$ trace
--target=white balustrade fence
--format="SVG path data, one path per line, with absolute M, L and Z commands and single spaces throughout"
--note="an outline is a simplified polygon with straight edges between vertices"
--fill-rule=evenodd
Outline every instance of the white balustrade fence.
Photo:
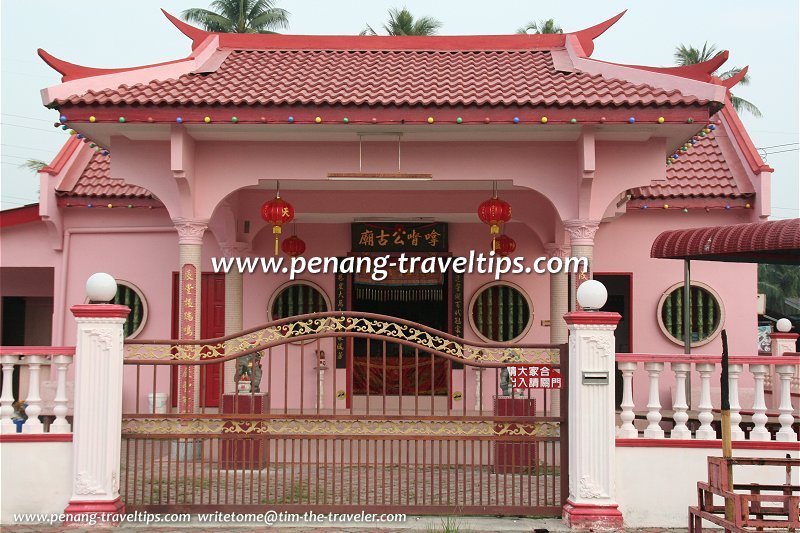
M 622 375 L 622 398 L 617 438 L 674 439 L 717 439 L 717 433 L 711 424 L 719 419 L 720 403 L 719 393 L 712 399 L 712 377 L 719 374 L 722 356 L 690 355 L 616 354 L 617 367 Z M 792 381 L 800 364 L 800 353 L 785 353 L 780 356 L 729 356 L 729 391 L 731 430 L 732 440 L 772 441 L 768 425 L 776 427 L 775 441 L 798 441 L 798 436 L 792 426 L 800 421 L 792 404 Z M 748 420 L 744 420 L 740 403 L 740 378 L 745 371 L 752 375 L 754 391 L 752 405 L 748 405 Z M 773 386 L 779 400 L 777 410 L 769 412 L 765 399 L 765 378 L 774 370 L 778 378 Z M 686 396 L 687 380 L 691 379 L 692 370 L 696 373 L 701 392 L 690 412 Z M 660 392 L 665 389 L 664 382 L 674 378 L 672 406 L 661 406 Z M 634 388 L 647 387 L 647 403 L 638 410 L 634 402 Z M 647 373 L 647 379 L 633 379 L 641 365 Z M 644 418 L 648 421 L 641 434 L 634 422 Z M 671 425 L 664 420 L 666 410 L 673 420 Z M 743 426 L 752 427 L 747 436 Z M 693 436 L 689 424 L 695 427 Z
M 75 347 L 26 347 L 0 347 L 0 364 L 2 368 L 2 391 L 0 395 L 0 434 L 14 434 L 17 430 L 12 418 L 14 414 L 13 375 L 15 366 L 25 367 L 28 371 L 20 373 L 20 380 L 27 379 L 27 383 L 20 383 L 20 391 L 27 391 L 22 399 L 27 406 L 25 412 L 27 419 L 22 427 L 25 434 L 39 434 L 47 432 L 39 417 L 51 415 L 56 418 L 49 426 L 49 433 L 71 433 L 71 428 L 67 418 L 70 411 L 72 383 L 67 380 L 68 367 L 72 364 L 75 351 Z M 42 369 L 50 367 L 49 381 L 42 382 Z

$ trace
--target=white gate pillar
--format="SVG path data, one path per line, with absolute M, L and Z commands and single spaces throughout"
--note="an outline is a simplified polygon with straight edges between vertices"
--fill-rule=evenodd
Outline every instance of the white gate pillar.
M 563 520 L 569 527 L 577 529 L 613 529 L 623 527 L 623 518 L 615 499 L 615 429 L 614 374 L 615 352 L 614 331 L 621 317 L 618 313 L 582 311 L 569 313 L 564 317 L 569 329 L 569 364 L 570 374 L 568 386 L 569 400 L 569 497 L 564 507 Z M 604 305 L 607 294 L 601 283 L 592 280 L 582 283 L 577 294 L 579 304 L 584 309 L 599 309 Z
M 73 474 L 72 495 L 64 514 L 73 516 L 67 522 L 81 521 L 80 515 L 86 513 L 109 513 L 97 516 L 98 522 L 119 522 L 119 513 L 124 513 L 124 503 L 119 495 L 123 372 L 123 325 L 131 310 L 127 306 L 104 304 L 75 305 L 71 309 L 77 324 L 77 337 L 74 364 Z M 90 286 L 95 274 L 86 285 L 90 300 L 101 301 L 111 300 L 116 292 L 116 284 L 110 276 L 106 279 L 106 289 L 113 285 L 110 298 L 95 296 Z

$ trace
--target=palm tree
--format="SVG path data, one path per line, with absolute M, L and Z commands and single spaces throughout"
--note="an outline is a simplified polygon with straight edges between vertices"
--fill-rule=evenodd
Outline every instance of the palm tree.
M 551 17 L 550 19 L 537 21 L 531 21 L 516 30 L 516 34 L 526 34 L 530 33 L 535 34 L 559 34 L 564 33 L 562 29 Z
M 288 28 L 288 11 L 275 7 L 273 0 L 214 0 L 210 5 L 211 10 L 200 8 L 190 8 L 181 13 L 182 18 L 188 22 L 199 23 L 206 31 L 225 33 L 277 33 L 272 30 Z
M 415 20 L 413 15 L 405 7 L 401 10 L 395 9 L 389 9 L 389 19 L 383 28 L 389 36 L 428 36 L 437 35 L 439 28 L 443 25 L 440 21 L 432 17 L 422 17 Z M 367 25 L 367 28 L 360 32 L 360 35 L 378 35 L 371 26 Z
M 701 49 L 681 44 L 675 50 L 674 55 L 675 63 L 680 66 L 691 65 L 707 61 L 715 57 L 718 53 L 716 45 L 705 42 Z M 735 96 L 731 93 L 731 102 L 734 109 L 738 112 L 747 111 L 757 117 L 761 117 L 762 113 L 754 104 L 743 98 Z M 733 77 L 742 70 L 739 68 L 735 67 L 723 72 L 716 71 L 711 74 L 724 80 Z M 742 85 L 748 85 L 750 81 L 750 77 L 746 74 L 739 83 Z
M 43 168 L 49 165 L 44 161 L 36 159 L 28 159 L 23 163 L 19 165 L 19 168 L 24 168 L 36 173 L 40 172 L 42 168 Z

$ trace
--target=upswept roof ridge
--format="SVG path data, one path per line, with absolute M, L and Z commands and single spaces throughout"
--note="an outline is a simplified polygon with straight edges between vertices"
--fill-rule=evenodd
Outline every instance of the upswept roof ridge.
M 621 68 L 603 69 L 603 61 L 586 61 L 594 50 L 594 40 L 623 16 L 624 12 L 590 28 L 566 34 L 478 36 L 316 36 L 212 33 L 193 27 L 164 12 L 171 22 L 192 40 L 192 54 L 185 59 L 140 67 L 117 69 L 95 69 L 69 63 L 40 50 L 40 56 L 62 75 L 63 85 L 44 90 L 45 105 L 161 105 L 181 103 L 187 105 L 264 105 L 503 106 L 704 106 L 716 100 L 717 91 L 675 82 L 680 79 L 707 82 L 719 59 L 687 69 L 662 69 L 606 63 Z M 571 63 L 570 57 L 584 60 L 582 64 Z M 649 70 L 650 76 L 634 75 Z

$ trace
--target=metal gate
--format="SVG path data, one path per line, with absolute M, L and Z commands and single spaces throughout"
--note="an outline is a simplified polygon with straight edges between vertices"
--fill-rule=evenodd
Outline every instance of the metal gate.
M 132 341 L 126 343 L 120 491 L 128 509 L 158 512 L 238 511 L 395 512 L 434 514 L 469 514 L 559 516 L 567 495 L 567 375 L 565 346 L 477 343 L 388 316 L 349 312 L 327 312 L 284 319 L 228 337 L 203 341 Z M 236 359 L 237 373 L 261 384 L 261 388 L 221 395 L 218 409 L 205 407 L 196 388 L 200 367 Z M 510 362 L 550 364 L 561 371 L 564 387 L 560 390 L 529 390 L 509 396 L 502 394 L 505 381 L 503 370 Z M 177 414 L 161 414 L 159 394 L 168 391 L 172 372 L 180 377 Z M 363 384 L 354 390 L 354 374 Z M 560 415 L 552 409 L 560 402 Z

